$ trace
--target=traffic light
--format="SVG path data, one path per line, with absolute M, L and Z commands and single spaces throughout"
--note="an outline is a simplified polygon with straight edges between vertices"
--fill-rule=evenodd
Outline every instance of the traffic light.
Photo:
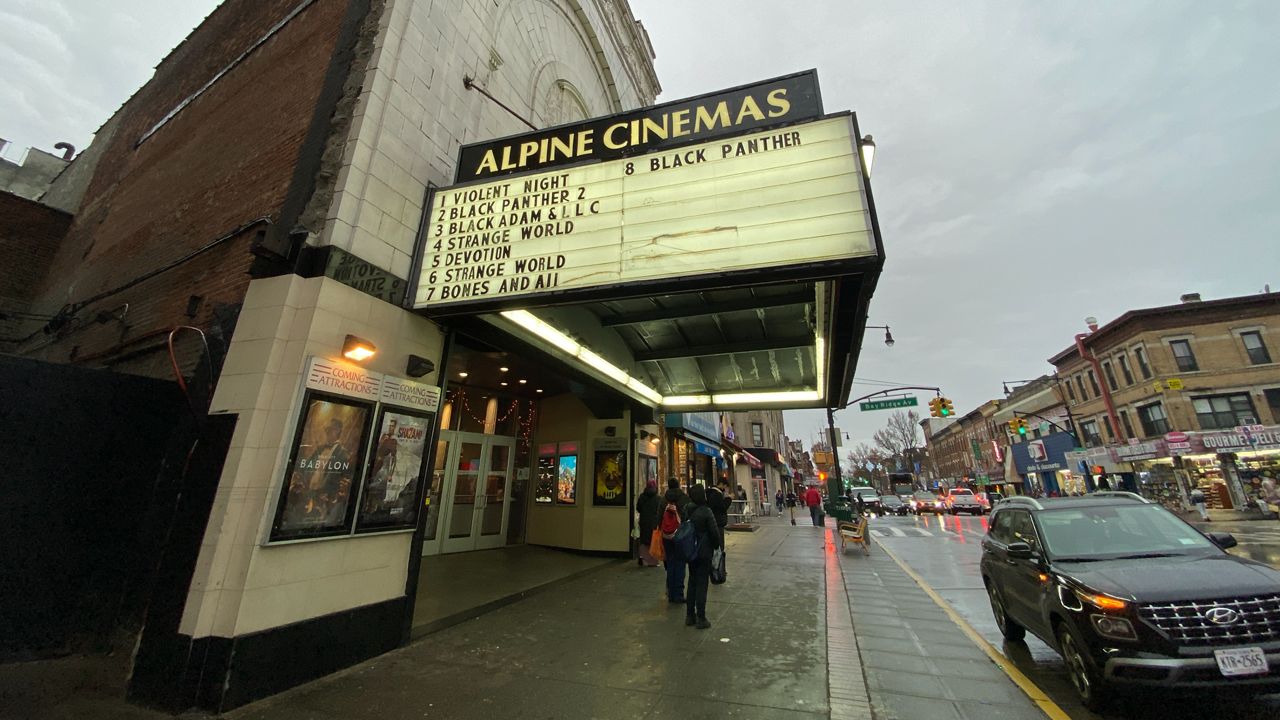
M 1024 418 L 1014 418 L 1008 422 L 1011 432 L 1023 437 L 1027 435 L 1029 430 L 1029 426 L 1027 422 Z
M 820 471 L 819 474 L 819 479 L 820 481 L 825 482 L 827 478 L 827 473 L 825 472 Z
M 954 415 L 954 406 L 951 400 L 944 397 L 940 397 L 940 409 L 939 411 L 940 417 L 948 417 Z
M 930 409 L 930 417 L 942 417 L 941 411 L 942 405 L 942 399 L 940 396 L 931 399 L 928 404 Z

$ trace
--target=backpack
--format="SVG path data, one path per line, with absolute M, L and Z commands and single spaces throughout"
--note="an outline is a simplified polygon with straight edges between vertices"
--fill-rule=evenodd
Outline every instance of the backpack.
M 663 538 L 668 540 L 673 539 L 675 535 L 681 526 L 679 514 L 674 503 L 668 503 L 664 511 L 660 526 Z
M 699 545 L 699 538 L 693 522 L 692 517 L 683 521 L 674 535 L 673 540 L 683 558 L 687 561 L 696 559 Z

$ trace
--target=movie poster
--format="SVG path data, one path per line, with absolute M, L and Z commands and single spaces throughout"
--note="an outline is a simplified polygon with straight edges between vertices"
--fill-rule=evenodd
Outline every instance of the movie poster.
M 625 484 L 626 458 L 626 450 L 597 450 L 594 454 L 594 483 L 593 506 L 626 506 L 627 501 Z
M 273 541 L 347 533 L 350 529 L 354 507 L 352 498 L 368 436 L 372 408 L 369 403 L 310 393 L 306 398 L 285 475 L 285 484 L 271 537 Z
M 398 410 L 383 410 L 364 480 L 357 523 L 357 530 L 383 530 L 414 527 L 416 523 L 418 493 L 422 483 L 424 451 L 432 429 L 433 415 L 412 413 Z
M 556 500 L 557 504 L 572 505 L 576 503 L 577 463 L 577 455 L 561 455 L 559 459 L 557 481 Z
M 658 489 L 660 493 L 665 491 L 665 488 L 658 484 L 658 458 L 653 456 L 639 455 L 640 472 L 637 475 L 637 482 L 636 495 L 639 496 L 649 482 L 653 482 Z
M 540 448 L 536 469 L 536 480 L 534 492 L 534 502 L 538 504 L 549 504 L 554 501 L 556 493 L 556 474 L 557 466 L 555 445 L 551 444 L 548 449 Z

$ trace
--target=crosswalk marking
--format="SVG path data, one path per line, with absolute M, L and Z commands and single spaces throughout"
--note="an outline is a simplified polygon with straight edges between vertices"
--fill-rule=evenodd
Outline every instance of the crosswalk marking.
M 933 537 L 932 532 L 923 528 L 912 527 L 906 528 L 902 528 L 894 526 L 888 526 L 884 528 L 871 528 L 871 534 L 875 537 L 908 537 L 908 530 L 913 532 L 915 537 Z

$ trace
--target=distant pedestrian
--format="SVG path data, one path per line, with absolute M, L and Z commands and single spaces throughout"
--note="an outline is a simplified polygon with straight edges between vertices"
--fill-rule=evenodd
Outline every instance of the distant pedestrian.
M 706 617 L 706 607 L 714 550 L 723 548 L 723 538 L 712 510 L 708 506 L 707 491 L 699 484 L 691 488 L 689 496 L 691 500 L 685 507 L 685 514 L 691 521 L 698 540 L 696 555 L 688 560 L 689 578 L 686 593 L 686 625 L 704 629 L 712 627 Z
M 658 525 L 662 533 L 664 550 L 668 601 L 673 604 L 684 602 L 684 582 L 687 559 L 682 556 L 673 538 L 684 518 L 684 509 L 689 502 L 689 498 L 680 488 L 679 480 L 673 477 L 668 480 L 668 488 L 664 496 L 664 502 Z
M 854 493 L 856 511 L 859 517 L 863 516 L 865 513 L 865 502 L 861 493 Z
M 1277 487 L 1277 481 L 1269 475 L 1264 475 L 1261 484 L 1261 498 L 1264 514 L 1272 511 L 1270 506 L 1275 506 L 1276 517 L 1280 520 L 1280 488 Z
M 642 567 L 655 567 L 658 563 L 649 550 L 653 534 L 658 525 L 662 503 L 657 491 L 657 484 L 655 480 L 650 480 L 641 494 L 635 502 L 635 510 L 638 516 L 637 525 L 639 530 L 638 543 L 638 565 Z
M 1211 521 L 1206 505 L 1206 497 L 1204 491 L 1198 487 L 1194 487 L 1190 493 L 1190 501 L 1200 515 L 1202 521 L 1208 522 Z
M 784 493 L 780 487 L 775 494 L 775 505 L 778 516 L 783 515 Z
M 1100 476 L 1097 483 L 1097 487 L 1098 491 L 1111 491 L 1111 486 L 1109 480 L 1104 476 Z
M 819 527 L 823 525 L 822 516 L 822 509 L 821 505 L 822 501 L 821 495 L 816 487 L 810 487 L 804 496 L 805 505 L 809 508 L 812 522 L 815 527 Z
M 718 528 L 723 531 L 728 523 L 728 511 L 732 503 L 731 491 L 728 482 L 722 479 L 718 481 L 717 486 L 706 490 L 707 504 L 715 517 Z

